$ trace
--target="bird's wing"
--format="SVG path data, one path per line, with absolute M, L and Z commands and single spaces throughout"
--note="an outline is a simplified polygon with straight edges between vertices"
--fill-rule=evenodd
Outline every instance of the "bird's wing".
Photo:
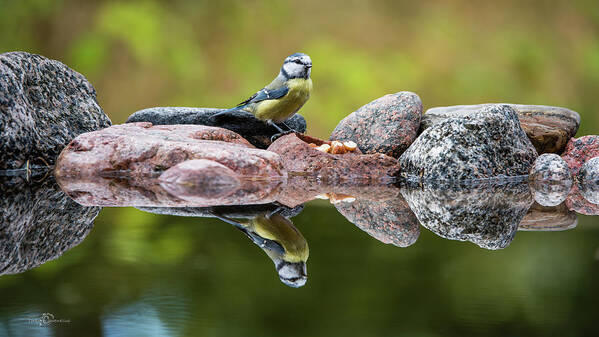
M 284 96 L 288 93 L 289 89 L 286 85 L 280 87 L 275 89 L 269 89 L 266 87 L 262 89 L 256 93 L 246 100 L 238 104 L 237 106 L 243 106 L 252 103 L 257 103 L 266 100 L 278 99 Z

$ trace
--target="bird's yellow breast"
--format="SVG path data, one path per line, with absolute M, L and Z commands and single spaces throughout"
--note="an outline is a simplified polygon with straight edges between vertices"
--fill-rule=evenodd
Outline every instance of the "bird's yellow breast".
M 286 82 L 286 84 L 289 89 L 287 94 L 279 99 L 263 101 L 257 104 L 254 114 L 258 119 L 265 120 L 271 120 L 275 122 L 283 122 L 297 112 L 306 102 L 309 98 L 313 87 L 311 79 L 291 79 Z
M 261 237 L 264 238 L 275 241 L 283 246 L 284 250 L 285 250 L 284 259 L 289 262 L 296 262 L 305 261 L 308 259 L 309 249 L 306 241 L 302 234 L 296 229 L 290 221 L 279 214 L 275 214 L 269 218 L 262 216 L 256 217 L 252 222 L 251 229 Z

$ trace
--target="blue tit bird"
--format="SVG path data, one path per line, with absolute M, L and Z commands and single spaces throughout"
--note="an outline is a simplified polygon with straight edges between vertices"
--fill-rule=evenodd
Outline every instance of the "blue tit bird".
M 309 98 L 313 88 L 311 77 L 310 79 L 312 64 L 311 58 L 307 55 L 303 53 L 295 53 L 286 58 L 277 77 L 268 85 L 235 107 L 218 113 L 212 116 L 213 118 L 234 111 L 244 111 L 252 113 L 257 118 L 266 122 L 275 128 L 281 133 L 286 133 L 276 123 L 282 123 L 289 129 L 286 131 L 295 131 L 284 124 L 284 121 L 291 117 L 306 103 Z
M 263 213 L 258 215 L 251 219 L 240 221 L 216 214 L 212 214 L 219 219 L 233 225 L 240 230 L 265 252 L 274 263 L 280 279 L 285 284 L 292 287 L 301 287 L 307 282 L 307 271 L 306 264 L 309 254 L 309 250 L 307 242 L 303 236 L 296 227 L 294 227 L 291 221 L 280 214 L 275 212 L 270 214 Z

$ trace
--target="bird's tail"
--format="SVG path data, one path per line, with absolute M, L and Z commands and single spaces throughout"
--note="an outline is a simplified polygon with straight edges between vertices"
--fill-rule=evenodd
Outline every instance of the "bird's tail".
M 256 244 L 262 247 L 262 244 L 267 242 L 261 237 L 257 234 L 249 230 L 240 222 L 230 218 L 226 217 L 214 212 L 211 212 L 212 215 L 220 220 L 230 224 L 242 232 Z

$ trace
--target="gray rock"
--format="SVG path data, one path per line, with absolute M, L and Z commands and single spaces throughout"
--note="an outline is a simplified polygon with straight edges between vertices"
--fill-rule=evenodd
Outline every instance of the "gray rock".
M 0 179 L 0 188 L 4 189 L 0 203 L 0 275 L 20 273 L 57 258 L 67 251 L 80 243 L 89 233 L 93 227 L 93 221 L 98 214 L 101 208 L 97 207 L 85 207 L 78 204 L 63 193 L 52 177 L 39 184 L 30 185 L 14 190 L 6 190 Z
M 0 169 L 13 169 L 25 166 L 27 161 L 38 164 L 53 164 L 63 147 L 79 134 L 110 126 L 111 122 L 97 103 L 95 90 L 85 77 L 57 61 L 40 56 L 23 52 L 0 53 Z
M 571 175 L 569 167 L 566 161 L 556 154 L 541 154 L 535 161 L 530 173 L 530 178 L 532 181 L 536 181 L 549 183 L 558 182 L 566 180 L 571 180 Z
M 365 154 L 381 153 L 392 157 L 397 158 L 410 146 L 418 134 L 422 112 L 422 102 L 417 94 L 410 92 L 400 92 L 381 97 L 363 106 L 340 121 L 330 136 L 330 140 L 338 140 L 343 141 L 350 140 L 356 142 L 360 150 Z
M 534 201 L 526 183 L 491 186 L 472 189 L 452 189 L 418 188 L 402 188 L 402 194 L 419 221 L 423 226 L 439 236 L 450 240 L 469 241 L 483 248 L 493 250 L 507 247 L 512 241 L 520 223 Z
M 517 114 L 511 107 L 504 105 L 484 106 L 480 112 L 474 112 L 462 117 L 449 118 L 433 125 L 424 131 L 402 155 L 399 159 L 401 170 L 401 176 L 410 180 L 421 180 L 425 182 L 454 181 L 453 182 L 500 177 L 510 177 L 528 175 L 531 167 L 538 154 L 520 126 Z
M 565 200 L 569 193 L 573 183 L 569 167 L 566 161 L 556 154 L 543 154 L 538 157 L 533 166 L 530 173 L 530 184 L 535 199 L 541 206 L 556 206 L 560 204 Z
M 590 159 L 583 164 L 578 173 L 577 178 L 578 185 L 580 192 L 585 199 L 589 202 L 596 205 L 599 204 L 599 157 L 595 157 Z
M 255 146 L 262 149 L 266 149 L 271 143 L 271 137 L 279 132 L 275 128 L 255 118 L 251 113 L 238 111 L 212 119 L 211 116 L 225 109 L 200 108 L 180 107 L 155 107 L 138 111 L 134 113 L 127 119 L 127 123 L 138 122 L 150 122 L 155 125 L 191 124 L 221 127 L 235 132 L 239 134 Z M 306 122 L 302 115 L 296 114 L 289 119 L 284 123 L 289 127 L 301 133 L 305 132 L 306 128 Z
M 215 214 L 226 217 L 233 218 L 240 218 L 251 219 L 261 214 L 277 212 L 286 218 L 290 218 L 296 216 L 303 210 L 304 206 L 302 205 L 291 208 L 273 203 L 268 204 L 225 206 L 203 207 L 136 207 L 140 210 L 151 213 L 158 214 L 191 217 L 214 217 Z
M 518 114 L 521 125 L 523 129 L 539 153 L 561 153 L 564 149 L 569 139 L 575 135 L 578 129 L 580 122 L 580 117 L 578 113 L 569 109 L 560 107 L 537 105 L 532 105 L 510 104 L 505 103 L 502 105 L 508 105 L 514 109 Z M 430 108 L 422 117 L 421 128 L 423 130 L 443 120 L 453 117 L 462 117 L 478 111 L 487 106 L 497 104 L 482 104 L 478 105 L 466 105 Z

